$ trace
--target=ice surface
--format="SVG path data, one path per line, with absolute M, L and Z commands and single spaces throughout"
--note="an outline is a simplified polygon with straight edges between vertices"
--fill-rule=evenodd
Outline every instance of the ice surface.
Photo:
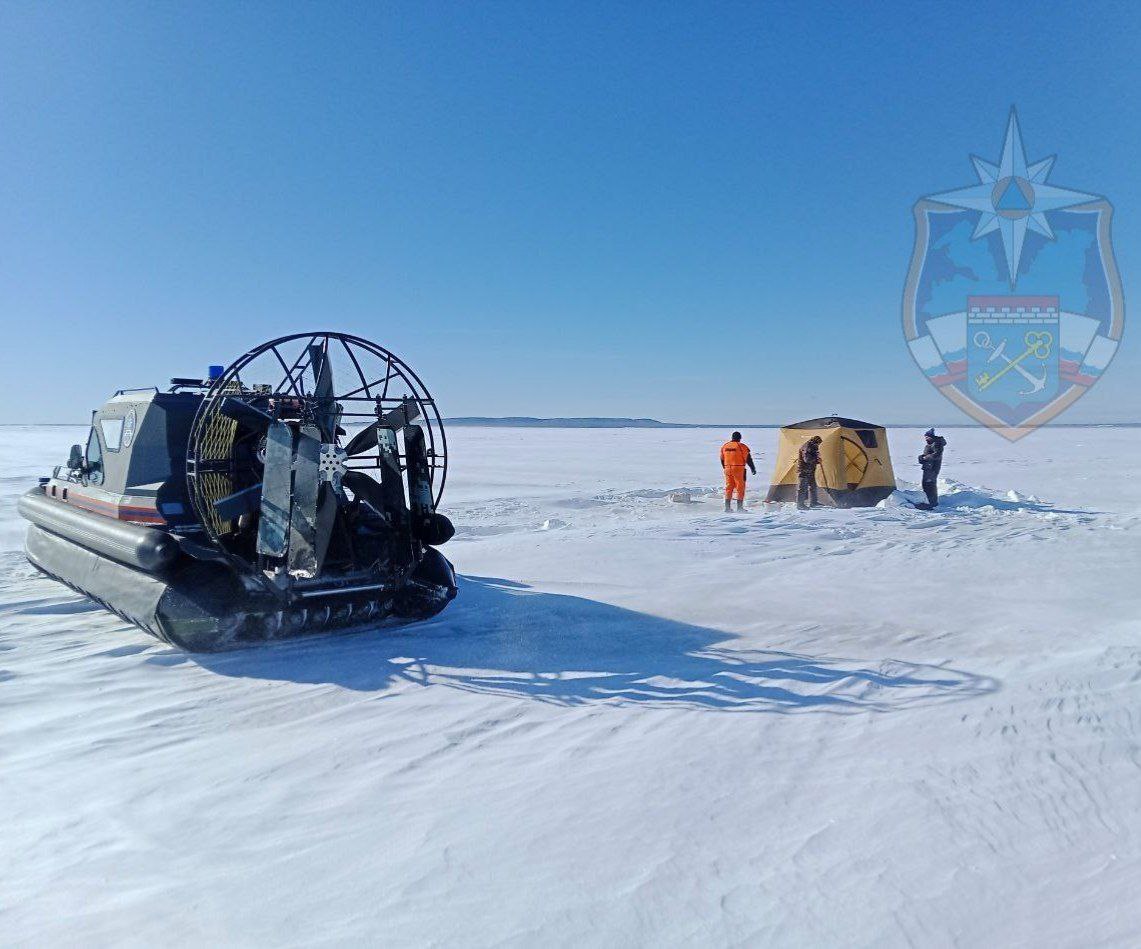
M 1141 457 L 1136 430 L 1105 428 L 1044 430 L 1012 446 L 985 430 L 949 430 L 942 508 L 923 514 L 895 495 L 873 510 L 803 512 L 761 504 L 777 433 L 746 431 L 762 477 L 750 480 L 750 512 L 724 516 L 718 489 L 721 431 L 453 429 L 446 509 L 459 528 L 446 550 L 463 576 L 459 600 L 440 617 L 417 627 L 295 642 L 223 655 L 189 656 L 167 648 L 32 572 L 21 556 L 14 498 L 83 437 L 80 428 L 0 428 L 0 944 L 770 945 L 1135 944 L 1141 939 L 1141 582 Z M 919 430 L 890 433 L 897 474 L 917 500 Z

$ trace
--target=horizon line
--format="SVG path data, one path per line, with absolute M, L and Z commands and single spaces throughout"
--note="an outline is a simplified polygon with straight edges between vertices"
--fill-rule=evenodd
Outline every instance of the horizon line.
M 739 422 L 729 423 L 664 421 L 651 418 L 571 416 L 536 417 L 532 416 L 457 416 L 442 419 L 443 423 L 461 426 L 484 427 L 569 427 L 568 423 L 587 423 L 573 427 L 614 428 L 765 428 L 780 429 L 796 422 Z M 989 428 L 976 422 L 867 422 L 881 428 Z M 1141 420 L 1132 421 L 1116 420 L 1109 421 L 1050 422 L 1037 428 L 1119 427 L 1141 427 Z M 70 422 L 0 422 L 0 427 L 90 427 L 90 423 Z

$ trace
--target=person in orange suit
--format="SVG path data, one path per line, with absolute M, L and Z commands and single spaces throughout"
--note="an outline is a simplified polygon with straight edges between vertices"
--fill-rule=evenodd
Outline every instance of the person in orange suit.
M 730 511 L 731 499 L 736 495 L 738 512 L 743 510 L 746 487 L 746 465 L 754 476 L 756 471 L 749 447 L 741 441 L 741 433 L 736 431 L 731 434 L 731 440 L 723 444 L 720 450 L 720 459 L 725 479 L 725 512 Z

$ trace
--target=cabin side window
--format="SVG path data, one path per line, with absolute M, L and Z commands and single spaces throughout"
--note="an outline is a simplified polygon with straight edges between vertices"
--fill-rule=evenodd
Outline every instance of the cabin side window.
M 93 426 L 90 432 L 85 452 L 86 475 L 88 482 L 94 484 L 101 484 L 103 480 L 102 450 L 98 435 L 97 428 Z
M 123 419 L 99 419 L 99 428 L 103 433 L 103 446 L 109 452 L 118 452 L 123 440 Z
M 99 425 L 101 430 L 103 446 L 109 451 L 114 452 L 119 451 L 123 437 L 124 419 L 120 418 L 100 418 Z

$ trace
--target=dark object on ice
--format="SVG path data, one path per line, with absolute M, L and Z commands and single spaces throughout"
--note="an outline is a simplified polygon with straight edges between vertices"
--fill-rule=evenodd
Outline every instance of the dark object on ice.
M 844 417 L 830 416 L 792 424 L 781 429 L 775 469 L 766 500 L 788 502 L 801 498 L 801 503 L 809 499 L 802 496 L 802 486 L 810 497 L 813 487 L 818 495 L 814 503 L 843 508 L 875 505 L 892 493 L 896 486 L 884 427 Z M 814 466 L 815 474 L 803 486 L 801 449 L 808 441 L 818 438 L 818 463 Z
M 931 507 L 938 506 L 938 494 L 937 481 L 941 468 L 944 450 L 947 442 L 944 437 L 936 435 L 933 428 L 925 433 L 926 445 L 918 460 L 922 468 L 922 486 Z
M 435 549 L 453 536 L 452 523 L 436 510 L 446 477 L 446 441 L 436 404 L 415 373 L 392 353 L 364 339 L 327 331 L 286 336 L 255 348 L 228 367 L 210 366 L 209 379 L 175 379 L 170 389 L 119 390 L 94 416 L 85 446 L 73 446 L 67 463 L 20 498 L 19 512 L 30 521 L 25 552 L 33 565 L 163 640 L 189 650 L 210 650 L 287 635 L 372 624 L 389 617 L 413 621 L 437 614 L 457 595 L 453 566 Z M 365 426 L 342 444 L 343 424 Z

